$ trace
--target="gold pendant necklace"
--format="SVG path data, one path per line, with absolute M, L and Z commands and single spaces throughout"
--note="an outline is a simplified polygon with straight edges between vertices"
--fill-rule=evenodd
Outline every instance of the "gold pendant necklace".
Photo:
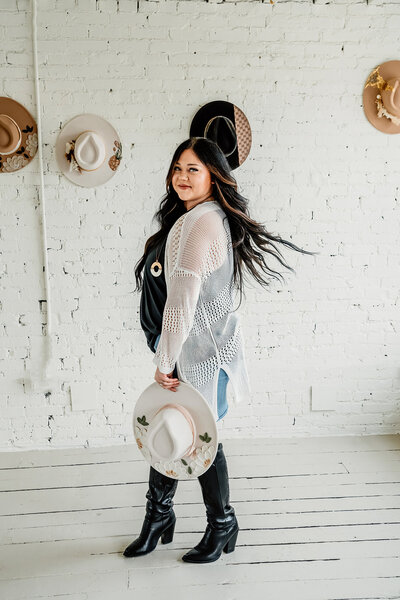
M 152 263 L 150 270 L 152 275 L 155 277 L 158 277 L 162 272 L 162 266 L 158 260 L 158 257 L 156 257 L 156 261 Z
M 159 277 L 161 275 L 162 271 L 162 266 L 158 259 L 159 257 L 159 251 L 156 256 L 156 260 L 152 263 L 150 270 L 151 274 L 155 277 Z M 161 247 L 161 252 L 162 250 L 162 245 Z

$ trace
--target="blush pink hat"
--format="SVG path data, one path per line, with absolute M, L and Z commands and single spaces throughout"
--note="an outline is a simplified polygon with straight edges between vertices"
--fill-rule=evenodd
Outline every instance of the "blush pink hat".
M 60 132 L 56 142 L 56 158 L 61 171 L 72 183 L 85 187 L 94 187 L 103 184 L 113 177 L 120 163 L 122 156 L 122 147 L 118 133 L 110 123 L 101 117 L 93 114 L 81 114 L 69 120 Z
M 191 385 L 181 381 L 176 392 L 162 388 L 155 382 L 148 386 L 142 393 L 136 403 L 133 418 L 134 433 L 137 445 L 145 459 L 159 472 L 173 479 L 189 479 L 196 478 L 207 470 L 213 462 L 218 449 L 218 435 L 217 426 L 211 410 L 203 395 Z

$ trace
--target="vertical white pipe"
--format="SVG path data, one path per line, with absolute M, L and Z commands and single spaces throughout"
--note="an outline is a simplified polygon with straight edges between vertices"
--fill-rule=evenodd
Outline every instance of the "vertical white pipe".
M 41 209 L 42 229 L 42 241 L 46 305 L 47 319 L 46 344 L 45 361 L 43 370 L 46 377 L 49 360 L 52 358 L 52 319 L 51 292 L 49 282 L 47 235 L 45 203 L 44 178 L 43 171 L 42 140 L 41 111 L 39 81 L 37 53 L 37 13 L 36 0 L 32 0 L 32 28 L 33 54 L 35 85 L 35 91 L 37 112 L 38 146 L 40 180 L 39 197 Z

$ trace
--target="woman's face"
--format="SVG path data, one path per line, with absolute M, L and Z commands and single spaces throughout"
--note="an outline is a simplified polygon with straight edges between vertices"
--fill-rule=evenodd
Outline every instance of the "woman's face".
M 213 188 L 211 181 L 211 174 L 207 167 L 200 161 L 192 149 L 185 149 L 173 167 L 172 180 L 172 185 L 179 197 L 184 203 L 187 211 L 199 203 L 212 196 Z

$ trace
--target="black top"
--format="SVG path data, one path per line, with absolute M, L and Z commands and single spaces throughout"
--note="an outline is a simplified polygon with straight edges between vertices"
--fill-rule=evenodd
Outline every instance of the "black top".
M 166 238 L 159 246 L 152 249 L 147 256 L 143 272 L 143 285 L 140 303 L 140 316 L 141 326 L 147 338 L 147 345 L 154 354 L 156 350 L 154 346 L 156 340 L 162 329 L 162 322 L 164 307 L 166 302 L 167 294 L 165 278 L 164 261 Z M 151 273 L 150 269 L 157 256 L 159 262 L 162 266 L 162 272 L 158 277 L 154 277 Z

